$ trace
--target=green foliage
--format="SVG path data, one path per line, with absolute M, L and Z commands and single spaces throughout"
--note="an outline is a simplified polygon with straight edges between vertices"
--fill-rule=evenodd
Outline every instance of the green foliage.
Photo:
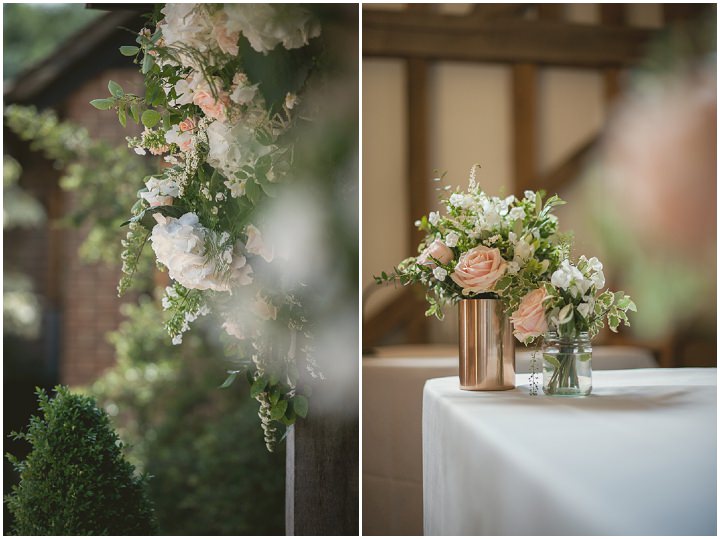
M 110 425 L 107 414 L 97 407 L 92 398 L 71 393 L 66 387 L 58 386 L 52 399 L 41 389 L 37 390 L 41 416 L 32 416 L 26 433 L 13 433 L 14 438 L 26 440 L 33 448 L 23 461 L 7 455 L 22 478 L 5 501 L 15 518 L 16 532 L 20 535 L 148 535 L 155 531 L 153 512 L 144 489 L 144 479 L 134 474 L 134 468 L 122 455 L 122 444 Z
M 99 11 L 84 9 L 83 4 L 55 4 L 5 3 L 3 7 L 3 42 L 4 46 L 3 75 L 5 80 L 12 79 L 21 72 L 51 54 L 61 43 L 75 32 L 101 15 Z
M 125 219 L 127 211 L 137 201 L 137 191 L 143 187 L 143 179 L 149 172 L 147 162 L 128 152 L 126 147 L 116 147 L 90 136 L 86 129 L 69 122 L 61 122 L 53 111 L 38 112 L 35 108 L 12 105 L 5 109 L 6 125 L 22 139 L 31 142 L 31 149 L 40 152 L 64 172 L 59 182 L 62 188 L 76 193 L 75 208 L 66 218 L 64 222 L 70 225 L 91 224 L 92 231 L 81 246 L 80 253 L 85 260 L 91 262 L 101 261 L 115 265 L 120 258 L 122 249 L 121 240 L 125 233 L 120 227 Z M 153 267 L 151 252 L 138 257 L 134 265 L 138 288 L 147 288 Z
M 109 412 L 121 436 L 129 445 L 125 447 L 128 458 L 152 476 L 148 492 L 155 506 L 160 533 L 166 535 L 255 535 L 283 533 L 284 476 L 284 456 L 282 450 L 271 454 L 265 450 L 262 433 L 257 429 L 256 406 L 238 384 L 227 390 L 218 389 L 225 367 L 221 350 L 210 344 L 200 331 L 187 334 L 181 345 L 171 346 L 160 321 L 164 314 L 153 301 L 145 297 L 137 306 L 127 305 L 122 308 L 127 320 L 110 337 L 118 358 L 118 364 L 88 389 Z

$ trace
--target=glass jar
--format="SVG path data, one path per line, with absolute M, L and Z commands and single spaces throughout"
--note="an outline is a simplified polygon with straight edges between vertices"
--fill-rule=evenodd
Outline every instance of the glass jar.
M 592 388 L 592 370 L 591 365 L 592 347 L 588 332 L 582 332 L 572 337 L 559 336 L 557 332 L 551 332 L 546 333 L 542 349 L 543 357 L 543 390 L 546 395 L 559 396 L 580 397 L 590 395 Z

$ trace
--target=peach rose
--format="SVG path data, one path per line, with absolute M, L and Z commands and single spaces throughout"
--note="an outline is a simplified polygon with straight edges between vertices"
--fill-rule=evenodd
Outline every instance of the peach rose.
M 196 124 L 193 118 L 189 117 L 184 120 L 178 124 L 178 125 L 180 132 L 185 132 L 194 130 L 196 128 Z
M 201 108 L 208 117 L 218 120 L 224 123 L 227 117 L 226 114 L 226 105 L 228 101 L 228 96 L 226 92 L 219 92 L 217 101 L 213 96 L 211 92 L 203 89 L 196 91 L 193 95 L 193 103 Z
M 431 267 L 435 267 L 436 263 L 433 258 L 437 259 L 442 264 L 447 264 L 454 258 L 454 254 L 452 250 L 440 240 L 436 239 L 424 250 L 417 260 L 418 264 Z
M 512 315 L 510 319 L 514 327 L 514 333 L 517 339 L 522 342 L 526 342 L 543 334 L 547 331 L 547 324 L 543 302 L 546 298 L 546 292 L 544 288 L 539 288 L 530 292 L 523 297 L 518 308 Z
M 462 294 L 485 292 L 493 290 L 494 285 L 503 275 L 507 268 L 507 263 L 502 257 L 498 249 L 480 245 L 465 253 L 461 256 L 451 276 L 452 280 L 463 288 Z

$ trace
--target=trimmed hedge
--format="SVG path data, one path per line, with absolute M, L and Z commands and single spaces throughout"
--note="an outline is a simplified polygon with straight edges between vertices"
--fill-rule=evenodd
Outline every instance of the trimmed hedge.
M 122 456 L 122 444 L 110 424 L 107 414 L 97 406 L 92 398 L 71 393 L 66 387 L 58 386 L 52 399 L 41 388 L 36 391 L 39 402 L 40 416 L 32 416 L 25 433 L 12 433 L 13 438 L 26 440 L 33 447 L 27 457 L 22 461 L 8 454 L 7 458 L 11 461 L 20 475 L 20 482 L 6 499 L 10 511 L 15 517 L 15 533 L 19 535 L 146 535 L 155 533 L 156 528 L 152 507 L 145 492 L 145 478 L 136 476 L 134 467 Z

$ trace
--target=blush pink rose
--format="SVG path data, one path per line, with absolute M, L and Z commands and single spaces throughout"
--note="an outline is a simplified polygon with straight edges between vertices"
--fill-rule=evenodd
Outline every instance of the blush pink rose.
M 454 254 L 452 250 L 440 240 L 436 239 L 424 250 L 417 260 L 418 264 L 431 267 L 435 267 L 436 263 L 433 258 L 438 260 L 443 265 L 447 264 L 454 258 Z
M 189 117 L 184 120 L 178 124 L 178 125 L 180 132 L 186 132 L 194 130 L 196 128 L 196 124 L 193 118 Z
M 226 107 L 229 97 L 226 92 L 219 92 L 218 99 L 216 100 L 210 91 L 202 90 L 198 90 L 193 95 L 193 103 L 202 109 L 206 116 L 220 121 L 224 123 L 227 117 L 226 111 Z
M 502 257 L 498 249 L 480 245 L 463 254 L 460 258 L 451 277 L 453 281 L 463 288 L 463 294 L 492 291 L 495 284 L 504 274 L 507 268 L 507 263 Z
M 526 342 L 543 334 L 547 331 L 547 323 L 543 303 L 547 296 L 546 292 L 544 288 L 539 288 L 530 292 L 523 297 L 518 308 L 512 315 L 510 319 L 514 327 L 514 335 L 522 342 Z

